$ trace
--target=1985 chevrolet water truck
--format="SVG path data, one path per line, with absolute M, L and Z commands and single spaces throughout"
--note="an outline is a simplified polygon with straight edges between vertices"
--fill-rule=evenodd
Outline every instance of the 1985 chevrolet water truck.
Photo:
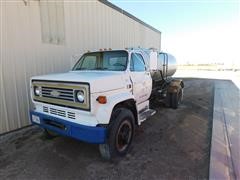
M 75 65 L 71 71 L 67 73 L 39 76 L 31 78 L 31 92 L 34 109 L 30 111 L 32 123 L 36 124 L 42 127 L 48 135 L 59 134 L 68 136 L 86 142 L 99 144 L 99 149 L 102 157 L 109 159 L 126 154 L 132 141 L 135 127 L 138 126 L 149 117 L 155 113 L 155 110 L 150 109 L 151 101 L 156 100 L 161 101 L 169 107 L 176 108 L 182 99 L 184 85 L 182 81 L 174 79 L 171 76 L 176 72 L 176 60 L 172 55 L 160 52 L 154 49 L 130 48 L 121 50 L 103 50 L 85 53 Z

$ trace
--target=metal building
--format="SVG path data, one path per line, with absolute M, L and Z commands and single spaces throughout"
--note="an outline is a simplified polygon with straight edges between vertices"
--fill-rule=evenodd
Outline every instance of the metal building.
M 28 110 L 31 103 L 29 93 L 29 80 L 31 76 L 56 72 L 60 72 L 69 71 L 73 64 L 82 53 L 88 50 L 103 48 L 110 48 L 114 49 L 128 47 L 135 47 L 139 46 L 147 48 L 154 47 L 160 50 L 161 40 L 161 32 L 107 1 L 99 0 L 94 1 L 90 0 L 89 1 L 50 0 L 16 0 L 12 1 L 6 0 L 1 0 L 0 3 L 0 67 L 0 134 L 6 132 L 25 126 L 29 124 Z

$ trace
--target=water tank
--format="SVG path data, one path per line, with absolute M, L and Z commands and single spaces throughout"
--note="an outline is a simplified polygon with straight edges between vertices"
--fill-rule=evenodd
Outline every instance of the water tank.
M 151 75 L 154 81 L 155 80 L 160 80 L 163 78 L 161 77 L 166 78 L 172 76 L 173 76 L 176 71 L 177 67 L 177 63 L 175 57 L 172 55 L 168 53 L 160 52 L 162 53 L 158 53 L 158 55 L 155 59 L 154 61 L 158 60 L 157 61 L 157 68 L 153 70 L 149 70 L 151 71 Z M 162 72 L 162 77 L 161 75 Z
M 173 76 L 177 69 L 177 63 L 175 57 L 169 53 L 159 52 L 155 49 L 142 49 L 142 54 L 144 57 L 145 63 L 148 67 L 149 69 L 153 80 L 162 80 L 163 77 L 164 79 L 168 77 Z
M 177 69 L 177 65 L 176 58 L 172 55 L 168 53 L 165 53 L 161 52 L 160 54 L 159 52 L 158 61 L 158 67 L 161 71 L 162 70 L 164 78 L 166 76 L 173 76 L 175 73 Z

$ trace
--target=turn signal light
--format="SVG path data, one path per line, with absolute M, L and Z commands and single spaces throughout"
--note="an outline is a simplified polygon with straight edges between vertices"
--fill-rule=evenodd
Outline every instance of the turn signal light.
M 101 104 L 106 104 L 107 102 L 107 100 L 106 96 L 99 96 L 96 100 Z

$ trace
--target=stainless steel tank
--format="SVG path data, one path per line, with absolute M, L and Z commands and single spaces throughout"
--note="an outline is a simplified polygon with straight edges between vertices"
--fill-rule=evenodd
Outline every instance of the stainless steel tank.
M 168 77 L 173 76 L 177 69 L 177 65 L 176 58 L 172 55 L 168 53 L 161 52 L 157 52 L 157 50 L 153 49 L 140 49 L 144 52 L 143 54 L 145 62 L 147 65 L 149 67 L 152 78 L 154 81 L 158 81 L 162 80 L 162 78 L 166 79 Z M 154 64 L 154 68 L 153 70 L 150 64 L 150 63 Z
M 173 76 L 177 69 L 177 65 L 176 58 L 172 55 L 168 53 L 165 53 L 161 52 L 160 54 L 159 52 L 158 61 L 158 69 L 162 71 L 163 75 L 163 77 Z
M 157 69 L 151 70 L 150 71 L 153 81 L 160 81 L 163 79 L 161 78 L 166 79 L 168 77 L 173 76 L 177 69 L 177 64 L 176 60 L 174 56 L 168 53 L 166 53 L 162 52 L 157 54 L 157 58 L 154 59 L 157 61 Z M 147 60 L 150 61 L 150 58 Z

